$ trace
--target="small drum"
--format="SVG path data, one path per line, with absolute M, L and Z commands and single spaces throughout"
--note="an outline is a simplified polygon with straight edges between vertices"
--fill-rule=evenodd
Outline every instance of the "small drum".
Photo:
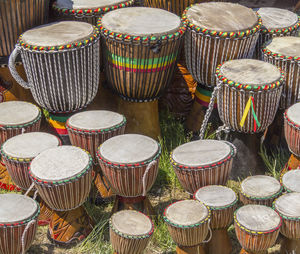
M 0 56 L 9 56 L 13 50 L 19 36 L 25 31 L 36 26 L 47 23 L 48 22 L 49 0 L 6 0 L 0 2 L 0 22 L 1 26 L 0 41 Z
M 82 22 L 70 21 L 53 23 L 29 30 L 21 35 L 18 43 L 9 60 L 9 66 L 12 76 L 25 88 L 30 89 L 35 101 L 42 107 L 52 112 L 65 112 L 78 110 L 88 105 L 96 95 L 98 88 L 100 71 L 99 63 L 100 59 L 99 44 L 99 40 L 100 34 L 98 28 L 94 27 L 90 24 Z M 16 57 L 20 52 L 28 80 L 28 83 L 23 80 L 16 71 L 14 64 Z
M 296 192 L 300 193 L 300 184 L 299 186 L 300 178 L 300 170 L 298 169 L 294 169 L 296 170 L 291 170 L 287 172 L 282 176 L 281 181 L 282 184 L 284 188 L 287 192 Z
M 299 157 L 300 155 L 300 103 L 296 103 L 287 109 L 284 114 L 284 126 L 285 138 L 288 145 L 289 149 L 295 156 Z
M 12 179 L 18 186 L 24 190 L 28 189 L 32 183 L 32 181 L 28 173 L 28 169 L 32 159 L 42 152 L 46 150 L 60 145 L 59 139 L 55 136 L 47 133 L 41 132 L 33 132 L 29 133 L 21 134 L 8 139 L 1 147 L 1 152 L 2 158 L 10 175 Z
M 250 253 L 259 253 L 265 251 L 274 245 L 279 234 L 279 230 L 282 224 L 280 216 L 271 208 L 266 206 L 260 205 L 253 205 L 252 204 L 243 206 L 237 210 L 234 215 L 235 229 L 236 235 L 240 243 L 243 248 L 241 253 L 245 253 L 246 250 Z
M 25 253 L 29 248 L 34 240 L 37 228 L 37 219 L 39 215 L 40 211 L 38 203 L 29 197 L 17 194 L 0 194 L 0 201 L 1 205 L 0 214 L 0 252 L 7 254 L 16 254 Z
M 184 144 L 178 147 L 171 153 L 170 158 L 172 164 L 175 172 L 181 184 L 186 191 L 192 195 L 194 193 L 200 188 L 207 185 L 225 185 L 228 179 L 232 166 L 233 159 L 236 154 L 236 148 L 230 143 L 225 141 L 211 140 L 198 140 L 200 141 L 195 141 Z
M 286 76 L 286 84 L 283 89 L 283 96 L 281 102 L 281 107 L 285 109 L 294 104 L 300 101 L 300 64 L 300 37 L 277 37 L 267 42 L 266 42 L 262 49 L 263 51 L 263 60 L 270 63 L 274 64 L 284 71 Z
M 269 40 L 274 37 L 291 36 L 295 36 L 299 27 L 300 23 L 300 19 L 299 19 L 297 14 L 285 9 L 276 8 L 270 7 L 262 7 L 257 10 L 258 15 L 260 15 L 262 22 L 262 26 L 259 37 L 256 50 L 258 58 L 262 60 L 261 48 L 265 42 Z
M 88 153 L 80 148 L 72 146 L 61 146 L 49 149 L 41 153 L 32 160 L 29 173 L 39 194 L 48 206 L 54 210 L 62 211 L 74 209 L 82 205 L 88 196 L 91 188 L 92 178 L 92 158 Z
M 161 96 L 161 95 L 172 80 L 177 57 L 179 53 L 182 37 L 185 31 L 185 27 L 182 24 L 179 17 L 164 10 L 154 8 L 134 7 L 132 8 L 123 8 L 109 12 L 99 19 L 98 25 L 103 37 L 103 54 L 105 61 L 106 76 L 110 87 L 125 99 L 138 102 L 154 100 Z
M 129 210 L 124 210 L 116 213 L 112 215 L 109 222 L 110 230 L 110 240 L 115 253 L 120 254 L 136 254 L 143 253 L 153 233 L 154 229 L 154 225 L 149 217 L 142 213 L 137 211 Z
M 213 231 L 211 241 L 208 242 L 208 254 L 232 254 L 232 247 L 230 239 L 227 233 L 227 229 L 231 224 L 233 220 L 233 215 L 236 208 L 238 199 L 234 191 L 229 188 L 224 186 L 210 185 L 199 189 L 194 196 L 195 199 L 202 202 L 210 208 L 211 212 L 211 227 Z
M 52 8 L 56 16 L 61 20 L 74 20 L 86 22 L 91 24 L 96 25 L 97 22 L 100 16 L 109 11 L 114 10 L 120 8 L 129 7 L 134 4 L 134 0 L 93 0 L 88 0 L 90 1 L 84 0 L 57 0 L 53 3 Z
M 173 240 L 177 245 L 177 253 L 199 253 L 197 247 L 202 249 L 199 245 L 204 242 L 208 234 L 211 214 L 210 209 L 201 202 L 194 200 L 183 200 L 174 203 L 170 205 L 165 209 L 164 213 L 163 218 L 167 224 L 168 229 L 171 236 Z M 190 248 L 194 250 L 194 252 L 183 251 Z
M 274 65 L 257 60 L 243 59 L 239 59 L 226 62 L 218 67 L 216 71 L 218 85 L 220 88 L 218 91 L 217 100 L 219 115 L 224 124 L 233 130 L 246 133 L 255 133 L 263 131 L 273 122 L 278 108 L 284 81 L 284 74 Z
M 189 7 L 184 11 L 182 18 L 187 27 L 185 39 L 185 53 L 187 66 L 190 72 L 197 81 L 202 84 L 208 86 L 216 86 L 215 71 L 217 66 L 225 61 L 230 59 L 249 58 L 252 56 L 259 34 L 259 30 L 261 26 L 261 21 L 253 10 L 238 4 L 217 2 L 207 3 L 196 4 Z
M 241 202 L 245 205 L 250 204 L 255 204 L 269 206 L 271 207 L 274 200 L 282 194 L 282 187 L 278 180 L 272 177 L 264 175 L 254 175 L 256 176 L 251 176 L 242 181 L 240 188 L 240 198 Z
M 97 161 L 96 154 L 98 148 L 103 142 L 112 137 L 118 135 L 124 134 L 126 124 L 126 120 L 124 116 L 120 114 L 114 112 L 102 110 L 91 111 L 81 112 L 74 115 L 67 120 L 66 126 L 72 145 L 80 147 L 88 151 L 92 156 L 95 162 Z

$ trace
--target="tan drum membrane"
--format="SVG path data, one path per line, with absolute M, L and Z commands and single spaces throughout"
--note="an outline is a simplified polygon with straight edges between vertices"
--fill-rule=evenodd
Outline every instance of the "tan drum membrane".
M 300 103 L 295 103 L 295 104 L 291 106 L 285 111 L 284 116 L 284 126 L 285 138 L 287 142 L 288 146 L 290 150 L 295 156 L 299 157 L 300 155 Z
M 291 170 L 285 173 L 282 178 L 282 183 L 285 189 L 289 192 L 300 192 L 300 170 L 298 169 L 294 169 L 296 170 Z
M 118 4 L 124 2 L 123 0 L 57 0 L 56 2 L 56 6 L 60 8 L 73 9 L 93 9 L 105 7 Z

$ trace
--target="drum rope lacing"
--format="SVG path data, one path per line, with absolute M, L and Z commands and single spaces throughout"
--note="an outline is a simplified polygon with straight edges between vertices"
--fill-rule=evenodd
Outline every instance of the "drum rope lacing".
M 25 254 L 25 237 L 31 225 L 35 224 L 36 223 L 36 219 L 34 219 L 30 221 L 26 226 L 22 234 L 21 240 L 22 252 L 20 253 Z

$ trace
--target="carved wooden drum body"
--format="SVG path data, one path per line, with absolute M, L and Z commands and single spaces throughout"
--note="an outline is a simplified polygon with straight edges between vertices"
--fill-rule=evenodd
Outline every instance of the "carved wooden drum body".
M 274 65 L 257 60 L 247 59 L 239 59 L 226 62 L 217 68 L 216 73 L 220 88 L 218 91 L 218 107 L 219 115 L 224 124 L 232 129 L 232 130 L 247 133 L 254 133 L 263 131 L 273 122 L 278 108 L 284 81 L 284 74 Z
M 185 190 L 191 194 L 195 193 L 200 188 L 207 185 L 225 185 L 228 179 L 232 166 L 233 159 L 236 154 L 236 148 L 231 143 L 223 141 L 213 140 L 198 140 L 200 141 L 195 141 L 184 144 L 178 147 L 171 153 L 170 158 L 174 170 L 181 184 Z
M 95 97 L 98 89 L 100 70 L 99 63 L 100 59 L 99 40 L 100 34 L 98 28 L 87 23 L 72 21 L 65 21 L 45 25 L 27 31 L 21 35 L 18 43 L 9 60 L 9 67 L 13 77 L 17 80 L 19 84 L 28 89 L 29 88 L 36 102 L 42 107 L 51 112 L 65 112 L 78 110 L 88 105 Z M 21 54 L 28 81 L 28 84 L 20 77 L 15 68 L 14 63 L 18 54 Z
M 115 251 L 115 253 L 122 254 L 139 254 L 143 252 L 147 245 L 150 240 L 154 230 L 154 225 L 149 217 L 142 213 L 137 211 L 129 210 L 124 210 L 116 213 L 112 215 L 109 222 L 110 228 L 110 240 Z
M 32 183 L 29 173 L 28 169 L 33 158 L 37 156 L 40 153 L 46 150 L 60 145 L 60 140 L 55 136 L 47 133 L 41 132 L 33 132 L 29 133 L 26 133 L 15 136 L 9 139 L 3 144 L 1 148 L 1 152 L 2 158 L 10 175 L 15 183 L 24 190 L 28 189 Z
M 34 200 L 26 196 L 21 195 L 17 194 L 0 194 L 0 200 L 2 208 L 0 210 L 0 252 L 7 254 L 19 254 L 24 252 L 29 249 L 35 237 L 36 232 L 37 228 L 37 219 L 39 215 L 40 211 L 39 204 Z M 22 245 L 22 241 L 24 241 L 24 251 Z
M 98 26 L 100 29 L 103 39 L 103 56 L 105 60 L 105 66 L 106 74 L 110 88 L 112 89 L 124 99 L 137 102 L 150 101 L 159 98 L 163 92 L 172 80 L 177 57 L 179 53 L 182 37 L 185 31 L 185 27 L 182 24 L 179 17 L 167 11 L 155 8 L 135 7 L 130 8 L 125 8 L 109 12 L 99 19 Z
M 278 66 L 281 70 L 285 72 L 286 79 L 285 86 L 283 87 L 281 103 L 281 108 L 285 109 L 294 104 L 300 101 L 300 52 L 300 37 L 286 36 L 288 37 L 276 37 L 266 42 L 262 49 L 263 53 L 263 60 Z
M 240 200 L 244 205 L 251 204 L 263 205 L 271 207 L 274 200 L 282 194 L 282 187 L 278 180 L 272 177 L 264 175 L 256 175 L 254 176 L 250 176 L 243 180 L 240 187 Z
M 204 3 L 192 5 L 186 9 L 182 17 L 183 21 L 187 25 L 187 30 L 185 38 L 185 53 L 187 66 L 190 72 L 197 81 L 202 84 L 208 86 L 216 86 L 215 70 L 217 66 L 222 63 L 231 59 L 235 59 L 251 57 L 257 41 L 261 25 L 261 21 L 254 11 L 248 8 L 238 4 L 215 2 L 210 3 Z
M 300 179 L 300 169 L 295 169 L 287 172 L 283 175 L 281 179 L 281 183 L 284 188 L 287 192 L 295 192 L 300 193 L 300 187 L 299 183 Z

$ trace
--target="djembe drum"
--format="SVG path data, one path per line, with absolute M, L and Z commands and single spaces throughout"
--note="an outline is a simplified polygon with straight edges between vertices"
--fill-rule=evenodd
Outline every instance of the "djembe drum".
M 98 150 L 97 156 L 102 170 L 108 181 L 113 192 L 117 194 L 115 203 L 113 209 L 113 213 L 122 209 L 131 209 L 138 210 L 148 215 L 154 214 L 153 209 L 146 195 L 153 185 L 156 179 L 158 172 L 158 167 L 161 150 L 159 143 L 153 139 L 144 135 L 132 134 L 125 134 L 110 138 L 103 143 Z
M 271 207 L 274 200 L 282 194 L 282 187 L 279 181 L 272 177 L 264 175 L 256 175 L 254 176 L 250 176 L 243 180 L 240 187 L 240 200 L 244 205 L 251 204 L 263 205 Z
M 25 253 L 25 251 L 29 249 L 35 237 L 36 232 L 37 228 L 37 217 L 39 216 L 40 210 L 38 203 L 34 200 L 26 196 L 21 195 L 17 194 L 0 194 L 0 200 L 2 208 L 0 210 L 0 252 L 7 254 L 16 254 Z
M 203 254 L 205 253 L 201 244 L 206 242 L 210 240 L 211 236 L 210 222 L 211 214 L 210 209 L 201 202 L 194 200 L 183 200 L 171 204 L 164 210 L 163 218 L 167 224 L 168 230 L 173 240 L 177 245 L 176 254 Z M 205 240 L 209 234 L 210 233 L 209 239 Z
M 112 215 L 109 222 L 110 230 L 110 240 L 115 254 L 139 254 L 143 252 L 147 245 L 150 240 L 154 230 L 154 225 L 149 217 L 140 212 L 131 210 L 124 210 L 116 213 Z
M 246 133 L 255 133 L 263 131 L 273 122 L 279 105 L 284 79 L 284 74 L 274 65 L 257 60 L 243 59 L 239 59 L 226 62 L 218 67 L 216 71 L 219 89 L 217 97 L 218 101 L 218 107 L 219 115 L 224 124 L 233 130 Z
M 71 146 L 60 146 L 58 147 L 49 149 L 41 153 L 32 160 L 29 173 L 40 196 L 50 208 L 54 210 L 52 218 L 49 225 L 48 236 L 51 241 L 59 245 L 71 245 L 84 239 L 92 230 L 92 223 L 90 218 L 85 211 L 82 205 L 86 200 L 90 192 L 92 181 L 92 158 L 89 153 L 77 147 Z
M 297 14 L 285 9 L 276 8 L 270 7 L 262 7 L 258 8 L 257 12 L 260 16 L 262 20 L 262 25 L 258 41 L 256 47 L 256 52 L 258 59 L 262 59 L 261 48 L 265 42 L 275 37 L 290 36 L 295 36 L 300 24 L 299 19 Z
M 274 245 L 279 234 L 279 230 L 282 224 L 281 217 L 271 208 L 266 206 L 249 204 L 242 207 L 235 211 L 234 218 L 235 229 L 236 235 L 242 247 L 241 254 L 252 253 L 258 253 L 262 254 L 267 253 L 267 249 Z
M 11 0 L 7 1 L 0 1 L 0 24 L 1 28 L 0 41 L 0 56 L 9 56 L 13 50 L 19 36 L 25 31 L 36 26 L 44 24 L 48 22 L 49 0 Z
M 286 83 L 283 89 L 281 103 L 281 108 L 285 109 L 294 104 L 300 101 L 299 95 L 300 89 L 300 37 L 292 37 L 286 36 L 288 37 L 277 37 L 265 43 L 266 44 L 262 47 L 263 55 L 263 60 L 278 66 L 281 70 L 285 72 L 286 79 Z
M 194 195 L 194 198 L 199 201 L 200 201 L 209 207 L 211 211 L 211 219 L 212 239 L 207 244 L 209 254 L 232 254 L 232 247 L 230 239 L 227 230 L 231 224 L 233 220 L 233 215 L 236 208 L 238 199 L 234 191 L 230 188 L 223 186 L 212 185 L 200 188 Z
M 281 234 L 285 237 L 281 243 L 281 253 L 283 254 L 287 253 L 300 254 L 300 193 L 294 193 L 290 193 L 283 195 L 273 202 L 273 207 L 279 214 L 282 218 L 282 225 L 280 229 Z
M 300 193 L 300 184 L 299 186 L 300 178 L 300 171 L 299 169 L 295 169 L 287 172 L 283 175 L 281 179 L 281 183 L 284 188 L 287 192 L 296 192 Z
M 171 153 L 170 158 L 171 163 L 180 183 L 187 192 L 192 195 L 200 188 L 207 185 L 225 185 L 229 177 L 232 166 L 233 159 L 236 154 L 236 148 L 230 143 L 225 141 L 213 140 L 200 140 L 187 143 L 179 146 Z
M 251 57 L 257 41 L 261 25 L 261 21 L 253 10 L 238 4 L 217 2 L 203 3 L 193 5 L 185 10 L 182 17 L 183 22 L 186 24 L 187 28 L 185 39 L 185 56 L 188 69 L 195 79 L 200 83 L 207 86 L 216 86 L 215 70 L 217 66 L 227 60 Z

